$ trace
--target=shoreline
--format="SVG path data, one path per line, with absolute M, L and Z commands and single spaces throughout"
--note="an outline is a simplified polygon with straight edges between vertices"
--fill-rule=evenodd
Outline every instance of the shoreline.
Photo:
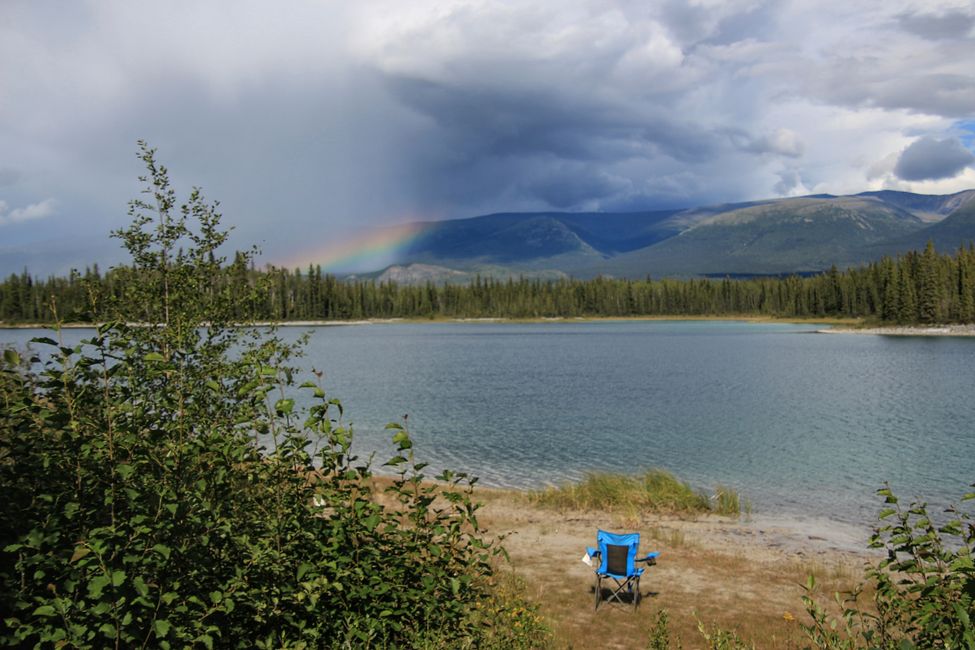
M 865 324 L 862 319 L 820 318 L 784 318 L 746 315 L 662 315 L 616 316 L 539 317 L 525 318 L 485 317 L 429 318 L 381 318 L 346 320 L 315 319 L 283 321 L 257 321 L 249 325 L 254 327 L 305 328 L 322 328 L 352 326 L 415 324 L 536 324 L 567 323 L 629 322 L 737 322 L 751 324 L 790 324 L 817 327 L 812 332 L 818 334 L 836 334 L 911 337 L 975 337 L 975 324 L 913 325 L 889 325 L 873 326 Z M 54 330 L 55 325 L 47 323 L 14 323 L 0 322 L 0 330 L 27 330 L 31 329 Z M 95 329 L 103 323 L 70 322 L 61 324 L 60 329 Z
M 256 321 L 250 325 L 257 327 L 321 327 L 408 324 L 441 323 L 476 324 L 480 323 L 517 324 L 542 323 L 632 322 L 651 321 L 698 322 L 726 321 L 761 324 L 772 323 L 847 327 L 852 330 L 863 322 L 859 319 L 817 318 L 782 318 L 749 314 L 735 315 L 664 315 L 608 316 L 544 317 L 518 318 L 496 317 L 416 318 L 382 318 L 347 320 L 330 320 L 320 319 L 281 321 Z M 14 323 L 0 322 L 0 330 L 37 329 L 54 329 L 54 323 Z M 60 324 L 61 329 L 95 329 L 104 323 L 69 322 Z
M 716 546 L 748 556 L 775 557 L 782 560 L 838 558 L 853 561 L 875 558 L 879 552 L 869 548 L 869 539 L 872 532 L 872 523 L 855 524 L 814 514 L 743 512 L 738 515 L 720 515 L 712 513 L 671 513 L 654 511 L 627 513 L 611 510 L 601 513 L 583 510 L 551 508 L 536 504 L 529 499 L 530 489 L 479 486 L 475 491 L 475 499 L 484 501 L 489 510 L 492 505 L 504 502 L 515 503 L 543 518 L 550 516 L 557 519 L 563 515 L 602 523 L 601 527 L 606 529 L 630 527 L 634 524 L 645 527 L 664 527 L 684 534 L 710 539 Z
M 816 330 L 821 334 L 842 334 L 910 337 L 975 337 L 975 324 L 950 324 L 952 325 L 908 326 L 891 326 L 852 328 L 841 326 Z

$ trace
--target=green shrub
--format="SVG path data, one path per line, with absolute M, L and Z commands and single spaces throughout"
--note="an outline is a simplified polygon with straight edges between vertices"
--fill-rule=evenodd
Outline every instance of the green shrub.
M 972 553 L 975 542 L 975 520 L 970 512 L 954 507 L 947 509 L 948 521 L 938 526 L 930 517 L 925 502 L 914 502 L 905 509 L 887 486 L 879 491 L 888 506 L 880 514 L 881 524 L 871 538 L 871 547 L 886 550 L 886 557 L 867 571 L 866 578 L 874 600 L 868 607 L 861 602 L 866 589 L 864 585 L 846 594 L 835 594 L 836 604 L 841 613 L 839 618 L 831 617 L 814 596 L 815 581 L 810 575 L 803 600 L 811 619 L 803 628 L 810 640 L 819 648 L 888 648 L 902 650 L 937 647 L 975 649 L 975 566 Z M 963 502 L 975 499 L 975 492 L 963 496 Z
M 141 647 L 202 646 L 275 648 L 397 646 L 434 629 L 441 645 L 476 645 L 494 635 L 491 618 L 473 614 L 480 608 L 505 605 L 491 577 L 499 548 L 482 537 L 471 492 L 475 479 L 444 471 L 437 486 L 424 480 L 424 464 L 414 461 L 409 434 L 399 423 L 389 425 L 398 453 L 384 464 L 399 472 L 379 500 L 369 464 L 352 454 L 353 429 L 343 425 L 341 404 L 313 381 L 297 385 L 291 362 L 300 349 L 242 324 L 247 304 L 261 298 L 261 286 L 247 291 L 230 280 L 250 263 L 250 253 L 238 254 L 230 265 L 218 254 L 227 234 L 219 229 L 220 214 L 194 190 L 186 204 L 178 207 L 164 167 L 156 165 L 153 151 L 140 142 L 148 200 L 132 202 L 133 225 L 117 233 L 133 257 L 124 291 L 91 299 L 107 303 L 115 318 L 80 345 L 69 347 L 46 337 L 33 342 L 51 351 L 47 361 L 6 352 L 0 371 L 0 554 L 0 646 Z

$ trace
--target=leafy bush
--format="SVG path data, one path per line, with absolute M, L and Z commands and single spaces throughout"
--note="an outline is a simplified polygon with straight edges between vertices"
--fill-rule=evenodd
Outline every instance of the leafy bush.
M 476 645 L 494 635 L 491 617 L 475 615 L 480 607 L 517 608 L 517 597 L 501 601 L 491 575 L 500 548 L 483 538 L 471 492 L 475 480 L 445 471 L 436 486 L 424 480 L 424 464 L 414 461 L 409 434 L 399 423 L 389 425 L 398 454 L 384 464 L 399 472 L 380 500 L 369 464 L 352 454 L 353 430 L 343 425 L 341 404 L 312 381 L 297 386 L 290 364 L 301 349 L 240 323 L 245 303 L 258 299 L 261 286 L 245 292 L 229 278 L 247 267 L 252 253 L 238 254 L 231 265 L 217 253 L 228 234 L 219 229 L 220 214 L 195 190 L 179 208 L 165 168 L 156 164 L 153 151 L 140 142 L 148 200 L 131 203 L 132 226 L 116 234 L 133 256 L 132 281 L 115 295 L 92 295 L 116 316 L 80 345 L 69 348 L 50 338 L 34 339 L 51 354 L 24 359 L 7 351 L 0 372 L 0 608 L 5 624 L 0 645 L 73 647 L 198 646 L 281 648 L 401 645 L 434 631 L 440 645 Z
M 888 506 L 879 514 L 882 524 L 871 538 L 871 547 L 886 549 L 886 558 L 867 571 L 867 581 L 873 592 L 872 604 L 863 604 L 864 585 L 847 594 L 836 594 L 835 599 L 841 615 L 834 619 L 814 597 L 815 580 L 809 577 L 803 599 L 812 622 L 802 626 L 808 636 L 818 648 L 888 648 L 902 650 L 937 647 L 975 649 L 975 566 L 972 553 L 975 540 L 975 521 L 972 514 L 955 507 L 948 508 L 949 520 L 939 526 L 932 519 L 924 502 L 914 502 L 904 509 L 888 486 L 879 491 Z M 975 493 L 967 493 L 961 501 L 975 500 Z

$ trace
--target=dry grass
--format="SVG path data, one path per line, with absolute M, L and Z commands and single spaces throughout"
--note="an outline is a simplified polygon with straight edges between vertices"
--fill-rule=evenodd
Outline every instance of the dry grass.
M 705 515 L 694 519 L 641 512 L 637 515 L 602 515 L 590 510 L 563 505 L 557 510 L 529 502 L 521 493 L 481 489 L 478 496 L 485 506 L 479 519 L 494 534 L 511 533 L 504 542 L 511 557 L 510 570 L 526 580 L 529 596 L 541 603 L 541 611 L 555 631 L 555 648 L 645 648 L 658 611 L 666 610 L 670 620 L 669 627 L 687 649 L 706 647 L 700 628 L 732 630 L 759 648 L 791 648 L 806 645 L 797 621 L 805 618 L 800 597 L 807 574 L 813 573 L 824 594 L 851 589 L 862 574 L 863 558 L 827 548 L 811 548 L 816 542 L 805 540 L 806 546 L 785 544 L 768 530 L 757 530 L 751 525 Z M 644 599 L 638 609 L 604 606 L 593 612 L 593 571 L 580 561 L 586 546 L 594 543 L 596 528 L 638 531 L 644 536 L 640 551 L 661 550 L 658 564 L 646 571 L 640 587 Z

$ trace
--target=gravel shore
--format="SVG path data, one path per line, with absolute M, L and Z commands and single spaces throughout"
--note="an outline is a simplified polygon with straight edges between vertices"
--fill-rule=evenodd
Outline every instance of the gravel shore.
M 832 334 L 881 335 L 888 336 L 975 336 L 975 324 L 954 324 L 952 325 L 910 326 L 892 326 L 861 328 L 851 328 L 839 327 L 819 329 L 817 333 Z

